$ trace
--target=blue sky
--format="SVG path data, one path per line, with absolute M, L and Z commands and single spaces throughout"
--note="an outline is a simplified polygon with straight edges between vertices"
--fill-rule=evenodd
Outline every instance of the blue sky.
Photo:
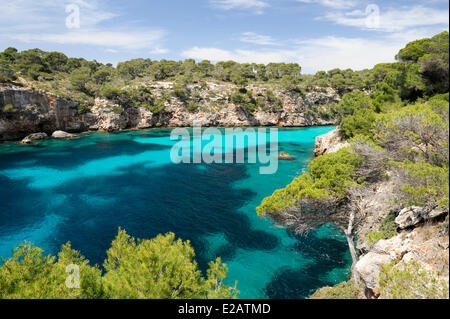
M 268 63 L 273 62 L 297 62 L 302 66 L 304 74 L 337 67 L 359 69 L 372 67 L 376 63 L 393 61 L 395 53 L 408 42 L 419 38 L 431 36 L 449 28 L 449 5 L 447 0 L 412 1 L 408 0 L 387 1 L 373 0 L 160 0 L 72 0 L 62 1 L 40 0 L 0 0 L 0 51 L 12 45 L 20 50 L 38 47 L 44 50 L 57 50 L 71 56 L 113 63 L 139 57 L 155 59 L 169 59 L 180 60 L 191 58 L 198 60 L 208 59 L 213 62 L 231 59 L 240 62 Z M 79 11 L 79 25 L 76 18 L 76 11 Z

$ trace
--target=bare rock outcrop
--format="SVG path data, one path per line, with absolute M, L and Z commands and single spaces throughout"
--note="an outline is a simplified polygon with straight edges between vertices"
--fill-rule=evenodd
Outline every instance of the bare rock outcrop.
M 43 132 L 39 133 L 34 133 L 27 136 L 23 139 L 22 138 L 21 144 L 32 144 L 33 141 L 46 139 L 49 136 L 45 133 L 41 133 Z
M 54 132 L 53 131 L 52 137 L 56 139 L 64 139 L 73 138 L 77 136 L 74 134 L 69 133 L 59 130 Z
M 314 152 L 315 156 L 318 156 L 329 153 L 334 153 L 338 151 L 343 148 L 350 146 L 350 144 L 342 139 L 342 133 L 338 128 L 332 131 L 320 136 L 316 137 L 315 144 L 315 148 Z
M 78 109 L 77 104 L 73 101 L 59 97 L 53 94 L 40 90 L 17 87 L 0 87 L 0 140 L 19 140 L 30 134 L 37 132 L 42 132 L 49 134 L 56 130 L 62 130 L 70 132 L 82 131 L 87 129 L 87 125 L 77 113 Z
M 392 238 L 386 240 L 382 239 L 375 243 L 369 252 L 361 257 L 355 266 L 355 270 L 363 281 L 367 289 L 371 291 L 373 295 L 383 298 L 379 291 L 379 282 L 380 274 L 384 266 L 392 262 L 395 268 L 401 270 L 406 263 L 416 262 L 422 270 L 432 273 L 439 280 L 444 280 L 448 287 L 449 276 L 449 271 L 448 267 L 449 259 L 449 241 L 448 232 L 441 231 L 443 223 L 440 223 L 417 228 L 403 232 Z
M 409 228 L 414 227 L 421 223 L 425 221 L 431 220 L 448 214 L 448 209 L 440 208 L 438 207 L 432 210 L 430 210 L 424 207 L 416 206 L 412 206 L 404 208 L 400 211 L 395 219 L 395 222 L 399 230 L 403 230 Z

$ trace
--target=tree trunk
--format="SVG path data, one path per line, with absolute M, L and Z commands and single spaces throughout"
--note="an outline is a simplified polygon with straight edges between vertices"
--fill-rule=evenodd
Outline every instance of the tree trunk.
M 346 236 L 347 241 L 352 260 L 352 264 L 351 269 L 353 277 L 355 283 L 356 285 L 359 281 L 359 277 L 354 268 L 355 267 L 358 260 L 358 258 L 355 247 L 354 240 L 353 226 L 354 224 L 355 212 L 352 210 L 349 217 L 349 223 L 347 228 L 344 232 Z

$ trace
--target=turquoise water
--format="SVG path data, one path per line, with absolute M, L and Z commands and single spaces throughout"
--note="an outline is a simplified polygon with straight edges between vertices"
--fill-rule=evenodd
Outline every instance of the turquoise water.
M 25 240 L 30 241 L 44 249 L 47 254 L 55 254 L 63 243 L 68 241 L 94 264 L 101 265 L 119 226 L 135 237 L 151 238 L 160 233 L 173 232 L 179 237 L 192 242 L 200 268 L 205 270 L 209 261 L 220 255 L 229 268 L 227 283 L 232 284 L 237 280 L 241 298 L 305 298 L 319 287 L 345 281 L 349 274 L 350 257 L 347 252 L 345 239 L 340 232 L 331 225 L 302 236 L 296 236 L 276 227 L 270 220 L 259 218 L 254 211 L 263 198 L 271 194 L 275 189 L 283 187 L 305 170 L 312 157 L 315 137 L 330 131 L 334 127 L 280 129 L 278 135 L 279 149 L 296 157 L 294 161 L 279 161 L 277 173 L 270 175 L 260 175 L 260 164 L 173 164 L 170 159 L 171 148 L 177 141 L 170 140 L 170 130 L 164 129 L 126 132 L 117 134 L 99 133 L 81 135 L 80 139 L 64 141 L 49 140 L 35 146 L 22 146 L 17 143 L 0 143 L 0 257 L 10 257 L 12 249 Z M 268 151 L 275 146 L 268 142 L 259 145 Z M 223 153 L 232 151 L 224 146 Z

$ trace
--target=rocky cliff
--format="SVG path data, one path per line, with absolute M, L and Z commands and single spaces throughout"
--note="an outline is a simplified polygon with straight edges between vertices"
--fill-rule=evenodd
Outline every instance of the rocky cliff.
M 53 94 L 39 90 L 29 89 L 18 87 L 0 87 L 0 140 L 13 140 L 22 138 L 27 135 L 36 132 L 46 132 L 51 133 L 58 129 L 70 131 L 82 131 L 87 129 L 88 125 L 77 113 L 77 106 L 75 102 L 61 98 Z
M 312 107 L 316 109 L 322 105 L 339 102 L 340 96 L 332 89 L 308 93 L 304 95 L 294 95 L 281 91 L 274 92 L 281 104 L 278 108 L 268 107 L 260 107 L 253 113 L 246 112 L 243 108 L 231 102 L 230 95 L 237 89 L 227 84 L 208 83 L 206 88 L 195 87 L 189 88 L 197 91 L 200 108 L 190 112 L 179 98 L 173 97 L 166 99 L 164 111 L 157 114 L 152 113 L 149 109 L 132 105 L 125 108 L 107 99 L 96 98 L 93 106 L 86 112 L 81 113 L 76 102 L 42 90 L 12 86 L 6 86 L 0 87 L 0 140 L 15 140 L 20 139 L 31 133 L 42 132 L 51 135 L 54 130 L 61 130 L 73 133 L 92 130 L 116 131 L 135 128 L 139 129 L 155 127 L 191 127 L 194 120 L 198 121 L 204 126 L 235 127 L 242 126 L 297 126 L 330 125 L 335 124 L 335 120 L 319 116 L 317 112 L 311 112 Z M 147 85 L 156 96 L 165 96 L 172 88 L 174 84 L 161 82 Z M 265 88 L 252 85 L 248 88 L 255 97 L 264 96 Z
M 416 206 L 400 207 L 395 200 L 395 195 L 398 190 L 395 173 L 388 170 L 387 177 L 371 185 L 371 192 L 359 200 L 358 205 L 367 217 L 356 229 L 357 240 L 356 247 L 359 253 L 358 260 L 354 268 L 360 280 L 360 292 L 356 295 L 371 298 L 400 298 L 392 291 L 409 289 L 408 298 L 429 298 L 430 294 L 436 297 L 448 298 L 449 276 L 449 235 L 448 208 L 429 208 Z M 315 152 L 316 156 L 337 151 L 338 149 L 351 145 L 342 140 L 338 129 L 324 135 L 317 137 Z M 379 233 L 380 227 L 388 219 L 390 215 L 394 216 L 389 221 L 393 233 L 386 238 L 371 238 L 370 234 Z M 400 287 L 395 285 L 403 285 L 408 281 L 411 287 Z M 381 276 L 392 276 L 383 281 Z M 323 291 L 334 288 L 326 287 Z M 386 287 L 380 286 L 381 281 Z M 404 291 L 400 295 L 404 297 Z
M 336 129 L 321 136 L 316 137 L 315 143 L 314 156 L 318 156 L 329 153 L 334 153 L 343 148 L 350 146 L 350 145 L 347 141 L 343 141 L 342 137 L 342 133 L 340 129 Z

